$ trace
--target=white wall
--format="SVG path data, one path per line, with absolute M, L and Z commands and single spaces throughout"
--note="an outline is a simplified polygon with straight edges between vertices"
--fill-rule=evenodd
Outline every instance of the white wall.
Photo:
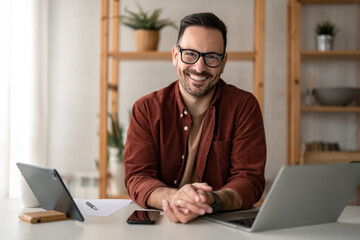
M 98 140 L 97 133 L 98 129 L 99 67 L 99 56 L 100 0 L 87 0 L 79 1 L 64 0 L 60 1 L 51 1 L 50 16 L 50 100 L 50 147 L 49 154 L 50 166 L 64 172 L 87 171 L 95 171 L 94 161 L 98 156 Z M 265 88 L 264 115 L 268 149 L 266 176 L 270 180 L 274 178 L 281 165 L 286 164 L 287 136 L 287 29 L 287 0 L 270 1 L 266 1 Z M 152 9 L 156 7 L 164 7 L 163 17 L 169 17 L 177 22 L 185 15 L 194 12 L 211 11 L 218 15 L 228 26 L 228 51 L 252 50 L 253 24 L 252 20 L 253 8 L 252 0 L 241 1 L 235 0 L 204 0 L 200 1 L 188 0 L 177 1 L 155 0 L 138 0 L 145 9 Z M 123 124 L 128 125 L 128 117 L 127 112 L 131 107 L 134 101 L 143 95 L 167 85 L 177 79 L 171 62 L 140 62 L 121 62 L 120 67 L 121 76 L 120 89 L 120 106 L 121 120 Z M 250 91 L 252 87 L 252 64 L 245 62 L 229 62 L 223 76 L 226 81 Z M 171 28 L 165 28 L 161 33 L 161 39 L 159 50 L 168 52 L 176 41 L 177 31 Z M 121 27 L 121 49 L 130 51 L 135 49 L 132 30 Z M 135 2 L 130 0 L 122 0 L 122 6 L 127 6 L 132 10 L 136 9 Z
M 49 160 L 49 165 L 56 168 L 61 172 L 95 171 L 94 162 L 98 154 L 98 142 L 97 133 L 98 129 L 99 95 L 99 89 L 100 19 L 100 1 L 96 0 L 76 1 L 65 0 L 67 1 L 50 1 L 50 57 L 50 85 L 49 93 L 50 99 Z

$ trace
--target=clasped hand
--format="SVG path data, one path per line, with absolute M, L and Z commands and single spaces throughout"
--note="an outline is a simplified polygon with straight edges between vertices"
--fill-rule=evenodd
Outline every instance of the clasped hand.
M 213 211 L 209 203 L 209 198 L 211 198 L 211 194 L 208 192 L 212 191 L 212 187 L 205 183 L 195 183 L 191 184 L 187 184 L 185 185 L 169 198 L 169 201 L 165 200 L 162 200 L 162 207 L 164 212 L 171 222 L 177 222 L 186 223 L 205 213 L 210 213 Z

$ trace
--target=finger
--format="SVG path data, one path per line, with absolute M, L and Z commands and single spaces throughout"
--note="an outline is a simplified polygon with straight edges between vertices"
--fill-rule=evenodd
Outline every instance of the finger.
M 196 191 L 198 195 L 197 201 L 198 200 L 200 202 L 206 202 L 207 198 L 206 199 L 206 194 L 203 192 L 209 192 L 213 190 L 211 186 L 210 186 L 206 183 L 192 183 L 193 187 L 195 187 Z
M 200 189 L 204 191 L 212 191 L 212 187 L 210 186 L 206 183 L 195 183 L 191 184 L 197 189 Z
M 183 207 L 183 206 L 187 205 L 185 204 L 186 202 L 185 200 L 181 201 L 180 198 L 177 202 L 176 207 L 185 214 L 188 214 L 189 212 L 189 210 L 188 209 Z
M 201 190 L 196 190 L 197 194 L 199 195 L 200 201 L 201 202 L 202 202 L 206 203 L 207 201 L 207 195 L 205 191 Z
M 199 197 L 194 189 L 195 188 L 191 186 L 191 184 L 186 184 L 188 185 L 185 185 L 177 191 L 170 201 L 170 205 L 180 206 L 179 201 L 185 200 L 189 202 L 192 202 L 196 200 L 194 199 L 197 195 L 198 199 Z
M 174 214 L 181 223 L 187 223 L 192 220 L 196 218 L 197 216 L 198 218 L 198 215 L 193 213 L 188 215 L 183 214 L 179 208 L 175 206 L 171 206 Z
M 180 211 L 184 211 L 182 212 L 187 215 L 190 212 L 194 213 L 198 215 L 203 215 L 208 212 L 213 210 L 212 209 L 205 201 L 204 203 L 200 202 L 197 203 L 185 201 L 186 200 L 182 200 L 179 205 L 176 206 L 180 208 Z
M 179 208 L 179 209 L 183 214 L 188 215 L 190 212 L 188 209 L 184 208 Z
M 205 209 L 206 213 L 211 214 L 213 211 L 212 207 L 209 204 L 210 199 L 208 198 L 212 198 L 211 197 L 209 192 L 205 192 L 202 190 L 197 190 L 198 193 L 200 197 L 202 203 L 206 204 L 205 205 L 201 206 Z
M 175 215 L 167 200 L 162 200 L 162 207 L 165 214 L 171 222 L 177 223 L 181 221 L 175 216 Z
M 199 195 L 200 201 L 200 202 L 207 203 L 209 202 L 210 194 L 208 192 L 201 190 L 196 190 L 197 194 Z
M 196 191 L 197 189 L 191 184 L 186 184 L 188 185 L 184 185 L 179 191 L 179 194 L 182 194 L 183 192 L 183 195 L 180 195 L 183 197 L 183 199 L 188 201 L 189 202 L 200 202 L 200 197 Z

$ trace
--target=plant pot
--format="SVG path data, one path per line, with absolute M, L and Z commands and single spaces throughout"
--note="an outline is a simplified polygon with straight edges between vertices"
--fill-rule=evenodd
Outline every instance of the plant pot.
M 158 47 L 159 37 L 159 30 L 153 30 L 137 29 L 139 30 L 135 30 L 135 36 L 137 51 L 156 51 Z
M 127 195 L 127 190 L 125 186 L 125 178 L 124 167 L 123 162 L 119 162 L 118 154 L 119 150 L 117 148 L 113 147 L 109 147 L 108 149 L 109 153 L 109 173 L 111 174 L 110 185 L 110 191 L 111 195 Z
M 334 37 L 331 35 L 317 35 L 316 38 L 316 49 L 319 51 L 328 51 L 333 50 L 334 42 Z

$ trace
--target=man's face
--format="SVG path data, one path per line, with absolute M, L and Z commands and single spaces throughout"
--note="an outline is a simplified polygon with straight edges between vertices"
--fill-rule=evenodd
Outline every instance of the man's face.
M 184 89 L 191 96 L 200 98 L 210 92 L 217 84 L 224 69 L 226 62 L 226 55 L 219 67 L 215 68 L 208 67 L 205 63 L 203 57 L 200 57 L 195 64 L 187 64 L 181 61 L 181 55 L 177 46 L 174 46 L 172 52 L 173 65 L 176 67 L 176 72 L 180 83 L 180 87 Z M 220 31 L 216 29 L 209 29 L 197 26 L 191 26 L 186 29 L 179 42 L 179 46 L 183 49 L 191 49 L 203 53 L 213 52 L 214 53 L 223 54 L 224 45 L 222 35 Z

